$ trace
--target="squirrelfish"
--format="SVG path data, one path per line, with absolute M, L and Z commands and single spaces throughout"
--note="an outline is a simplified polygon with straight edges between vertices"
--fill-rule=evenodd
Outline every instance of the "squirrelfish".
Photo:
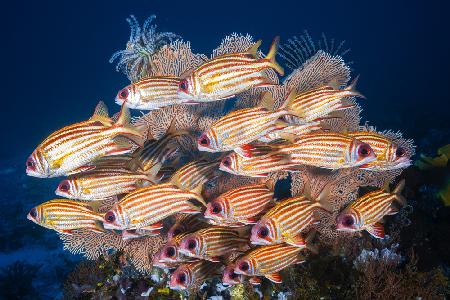
M 335 85 L 327 85 L 318 87 L 301 93 L 297 95 L 290 95 L 293 99 L 289 103 L 289 109 L 296 111 L 301 120 L 305 122 L 310 122 L 319 119 L 328 115 L 334 111 L 349 108 L 353 106 L 342 103 L 342 98 L 354 96 L 364 98 L 355 88 L 358 76 L 350 85 L 343 89 L 339 89 L 339 87 Z
M 97 168 L 91 171 L 81 173 L 69 176 L 68 178 L 60 182 L 55 192 L 58 195 L 66 198 L 91 201 L 109 199 L 117 195 L 128 193 L 142 187 L 155 184 L 159 181 L 155 174 L 146 174 L 142 172 L 135 172 L 122 168 L 113 167 L 111 168 Z
M 245 52 L 225 54 L 214 58 L 195 69 L 184 79 L 179 83 L 179 93 L 181 97 L 195 101 L 206 102 L 229 98 L 255 87 L 275 84 L 267 77 L 264 71 L 272 68 L 282 75 L 284 74 L 284 70 L 275 60 L 279 38 L 275 38 L 268 54 L 265 58 L 257 58 L 257 52 L 261 42 L 260 40 Z
M 71 234 L 74 230 L 81 229 L 88 229 L 95 232 L 104 232 L 102 225 L 102 214 L 95 212 L 89 204 L 67 199 L 55 199 L 43 203 L 31 209 L 26 218 L 37 224 L 64 234 Z
M 174 173 L 170 180 L 174 184 L 175 184 L 181 188 L 188 190 L 190 190 L 198 186 L 203 186 L 207 182 L 215 177 L 216 172 L 221 161 L 210 161 L 200 160 L 198 161 L 193 161 L 183 166 Z
M 223 158 L 219 167 L 220 170 L 236 175 L 240 175 L 252 177 L 267 177 L 269 173 L 290 170 L 295 170 L 295 165 L 291 162 L 289 154 L 283 153 L 279 153 L 274 150 L 270 150 L 264 153 L 255 153 L 256 148 L 250 145 L 245 145 L 247 150 L 251 148 L 249 156 L 245 156 L 236 152 L 232 152 Z M 238 152 L 238 149 L 234 150 Z
M 304 262 L 304 258 L 300 254 L 301 248 L 292 246 L 285 244 L 278 244 L 276 245 L 262 246 L 251 250 L 236 261 L 235 273 L 250 276 L 263 276 L 275 283 L 281 283 L 282 281 L 281 275 L 277 272 L 291 265 Z M 262 281 L 259 278 L 253 277 L 250 282 L 256 285 Z
M 240 223 L 242 227 L 247 224 L 255 224 L 262 213 L 275 204 L 273 197 L 274 197 L 274 181 L 270 180 L 262 184 L 257 184 L 236 188 L 222 194 L 207 204 L 206 210 L 204 214 L 205 218 L 209 218 L 218 222 L 233 223 Z
M 277 153 L 286 153 L 290 154 L 290 159 L 293 164 L 298 165 L 307 165 L 330 169 L 336 169 L 361 166 L 367 164 L 376 160 L 376 156 L 370 145 L 347 135 L 347 134 L 332 132 L 317 132 L 304 135 L 290 145 L 279 148 Z
M 128 124 L 130 115 L 127 108 L 122 107 L 118 120 L 114 125 L 108 117 L 105 105 L 101 101 L 97 106 L 94 115 L 87 121 L 82 122 L 67 126 L 53 133 L 40 144 L 29 157 L 26 163 L 26 171 L 28 175 L 36 177 L 54 177 L 63 175 L 67 175 L 95 168 L 89 164 L 99 158 L 108 155 L 117 155 L 129 153 L 135 146 L 130 140 L 140 145 L 143 140 L 143 134 L 132 127 Z
M 408 167 L 411 163 L 410 157 L 408 155 L 406 149 L 396 144 L 390 139 L 384 135 L 373 131 L 359 131 L 357 132 L 349 132 L 348 135 L 370 145 L 374 152 L 376 156 L 376 160 L 364 166 L 365 169 L 382 171 Z
M 208 228 L 202 229 L 188 235 L 181 240 L 179 250 L 182 254 L 212 261 L 219 261 L 219 257 L 230 252 L 244 250 L 248 248 L 248 238 L 243 231 L 239 231 L 232 228 L 217 226 L 213 226 Z
M 213 123 L 198 139 L 197 143 L 199 151 L 216 152 L 222 152 L 232 150 L 242 145 L 248 144 L 271 132 L 286 128 L 286 123 L 278 118 L 292 113 L 286 107 L 287 103 L 283 104 L 279 109 L 273 110 L 273 99 L 270 93 L 265 93 L 259 105 L 255 107 L 241 109 L 231 112 Z
M 167 76 L 157 76 L 153 77 L 144 78 L 127 86 L 119 91 L 115 99 L 115 102 L 120 105 L 124 104 L 128 107 L 133 109 L 148 110 L 153 110 L 172 105 L 181 104 L 188 100 L 181 98 L 178 92 L 181 79 L 177 77 Z
M 206 204 L 201 196 L 196 190 L 190 191 L 183 190 L 170 183 L 164 183 L 141 188 L 128 194 L 115 204 L 112 209 L 105 214 L 103 220 L 105 228 L 110 229 L 144 229 L 153 230 L 162 228 L 160 221 L 176 213 L 183 213 L 196 214 L 201 213 L 201 208 L 188 201 L 194 199 L 206 206 Z
M 210 277 L 215 275 L 219 275 L 220 270 L 222 266 L 221 264 L 211 262 L 203 260 L 185 263 L 181 265 L 171 274 L 169 287 L 172 289 L 179 290 L 184 290 L 192 288 L 194 286 L 200 286 L 203 281 Z
M 326 202 L 328 192 L 326 188 L 315 202 L 306 196 L 299 196 L 286 199 L 279 202 L 266 213 L 252 228 L 250 241 L 251 240 L 252 244 L 263 245 L 275 244 L 284 242 L 293 246 L 303 248 L 307 246 L 302 234 L 305 229 L 316 221 L 314 213 L 319 209 L 323 209 L 327 211 L 329 206 Z
M 341 231 L 354 232 L 366 230 L 368 232 L 373 236 L 377 238 L 384 238 L 385 235 L 383 226 L 380 221 L 387 215 L 393 215 L 398 212 L 398 208 L 393 205 L 393 202 L 396 201 L 403 205 L 406 205 L 406 199 L 400 194 L 404 186 L 404 180 L 402 180 L 392 192 L 387 191 L 387 188 L 370 192 L 357 199 L 341 212 L 336 218 L 337 230 Z
M 225 268 L 223 272 L 222 283 L 226 285 L 235 285 L 243 282 L 244 280 L 244 276 L 241 274 L 237 274 L 234 269 L 235 269 L 236 265 L 235 264 L 231 264 L 226 267 Z

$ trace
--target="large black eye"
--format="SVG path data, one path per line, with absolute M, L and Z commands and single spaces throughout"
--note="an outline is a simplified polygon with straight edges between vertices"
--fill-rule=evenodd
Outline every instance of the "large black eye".
M 208 146 L 210 143 L 210 141 L 208 137 L 204 134 L 198 139 L 198 143 L 203 146 Z
M 179 275 L 178 273 L 177 279 L 178 283 L 182 283 L 186 282 L 186 275 L 184 273 L 180 273 Z
M 407 152 L 403 149 L 405 148 L 399 147 L 398 147 L 396 151 L 396 156 L 399 157 L 403 157 L 406 153 Z
M 180 81 L 179 85 L 179 89 L 185 92 L 187 92 L 188 84 L 186 79 L 182 79 L 184 80 Z
M 366 157 L 370 155 L 371 151 L 371 149 L 369 145 L 367 144 L 361 144 L 358 149 L 358 155 L 362 157 Z
M 36 208 L 32 208 L 34 209 L 31 209 L 29 213 L 31 217 L 36 218 L 37 214 L 37 212 Z
M 354 224 L 354 220 L 352 216 L 348 215 L 349 216 L 345 216 L 343 219 L 343 225 L 350 226 L 352 226 Z
M 59 190 L 65 192 L 67 192 L 68 191 L 70 186 L 69 185 L 68 181 L 66 180 L 65 180 L 61 182 L 59 186 Z
M 115 221 L 115 216 L 113 212 L 111 211 L 110 211 L 106 213 L 104 218 L 106 222 L 111 223 Z
M 258 232 L 258 236 L 262 238 L 264 238 L 268 236 L 269 235 L 269 231 L 267 227 L 263 226 L 265 227 L 261 227 Z
M 165 251 L 166 256 L 171 257 L 173 257 L 174 256 L 176 252 L 174 247 L 167 247 Z
M 192 250 L 195 249 L 197 244 L 195 240 L 191 239 L 193 240 L 189 240 L 188 243 L 188 249 Z
M 231 159 L 228 157 L 227 157 L 223 159 L 222 163 L 224 166 L 229 167 L 231 164 Z
M 240 270 L 244 271 L 248 271 L 250 267 L 248 263 L 246 262 L 242 262 L 239 267 L 240 269 Z
M 213 214 L 217 214 L 221 212 L 222 209 L 220 204 L 218 203 L 213 202 L 211 205 L 212 207 L 211 211 Z
M 27 168 L 33 168 L 33 169 L 35 168 L 35 164 L 32 158 L 31 157 L 27 159 L 26 164 Z
M 127 98 L 129 93 L 127 88 L 123 88 L 125 89 L 120 90 L 118 94 L 118 97 L 121 99 L 125 99 Z

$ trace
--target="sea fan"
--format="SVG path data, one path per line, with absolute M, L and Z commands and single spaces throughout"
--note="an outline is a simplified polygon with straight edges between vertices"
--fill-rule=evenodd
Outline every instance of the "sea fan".
M 141 28 L 138 21 L 134 15 L 130 15 L 130 17 L 126 19 L 130 26 L 131 33 L 125 49 L 116 51 L 111 57 L 109 61 L 112 63 L 117 60 L 116 70 L 125 74 L 131 82 L 135 82 L 148 74 L 152 68 L 152 60 L 151 56 L 164 46 L 180 37 L 172 32 L 156 32 L 157 25 L 151 25 L 151 22 L 157 17 L 154 15 L 148 17 Z

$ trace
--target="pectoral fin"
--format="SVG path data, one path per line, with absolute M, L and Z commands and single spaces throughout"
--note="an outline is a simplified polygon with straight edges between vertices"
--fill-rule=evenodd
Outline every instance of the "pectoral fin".
M 373 237 L 377 238 L 382 239 L 385 237 L 384 226 L 380 223 L 375 223 L 375 224 L 367 226 L 366 227 L 367 232 L 369 232 Z

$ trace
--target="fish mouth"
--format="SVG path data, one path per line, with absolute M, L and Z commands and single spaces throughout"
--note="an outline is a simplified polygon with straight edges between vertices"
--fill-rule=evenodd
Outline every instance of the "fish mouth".
M 218 152 L 208 147 L 206 147 L 202 145 L 199 143 L 197 143 L 198 149 L 200 151 L 209 152 L 211 153 Z
M 51 176 L 44 175 L 36 171 L 30 169 L 26 169 L 26 174 L 29 176 L 39 178 L 48 178 Z

